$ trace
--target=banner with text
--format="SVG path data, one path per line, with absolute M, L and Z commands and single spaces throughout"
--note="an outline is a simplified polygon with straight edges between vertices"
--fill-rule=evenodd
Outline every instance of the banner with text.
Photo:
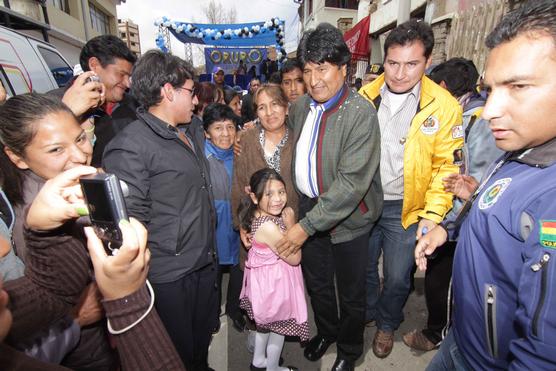
M 206 73 L 212 73 L 215 67 L 220 67 L 224 70 L 226 74 L 232 74 L 238 67 L 240 60 L 243 60 L 243 64 L 245 65 L 247 72 L 254 65 L 258 75 L 258 65 L 267 58 L 267 48 L 205 48 L 205 55 Z

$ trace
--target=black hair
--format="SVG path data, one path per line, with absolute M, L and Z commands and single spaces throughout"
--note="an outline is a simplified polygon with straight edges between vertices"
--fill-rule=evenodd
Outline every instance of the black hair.
M 316 29 L 309 30 L 304 33 L 297 50 L 297 58 L 303 67 L 309 62 L 320 64 L 326 62 L 339 66 L 348 65 L 351 59 L 351 54 L 344 40 L 340 30 L 328 23 L 320 23 Z
M 544 32 L 551 36 L 556 44 L 556 2 L 552 0 L 532 0 L 525 3 L 520 7 L 504 16 L 495 28 L 487 37 L 485 42 L 487 47 L 490 49 L 494 48 L 501 44 L 512 40 L 520 34 L 530 32 Z
M 374 74 L 379 75 L 383 73 L 384 73 L 384 69 L 383 64 L 382 64 L 374 63 L 376 64 L 371 64 L 367 66 L 365 73 L 368 74 Z
M 434 35 L 431 27 L 428 23 L 414 19 L 413 19 L 401 24 L 391 31 L 386 38 L 384 46 L 384 57 L 386 58 L 389 48 L 395 45 L 405 46 L 405 45 L 410 44 L 416 41 L 420 41 L 424 46 L 424 55 L 427 60 L 431 56 L 434 46 Z
M 479 74 L 473 62 L 470 60 L 463 58 L 453 58 L 434 67 L 429 76 L 432 80 L 438 84 L 443 80 L 446 85 L 447 90 L 456 98 L 470 92 L 475 92 L 475 89 Z
M 83 71 L 89 71 L 89 59 L 93 57 L 97 58 L 103 68 L 110 64 L 114 63 L 116 58 L 122 59 L 134 64 L 137 59 L 135 55 L 120 38 L 112 35 L 101 35 L 89 40 L 82 49 L 79 58 L 80 64 Z
M 267 83 L 271 84 L 275 84 L 280 85 L 281 83 L 281 73 L 278 71 L 276 71 L 271 74 L 267 82 Z
M 234 114 L 233 110 L 229 106 L 219 103 L 212 103 L 206 107 L 203 113 L 203 127 L 206 132 L 211 125 L 216 122 L 224 121 L 229 120 L 235 124 L 237 130 L 241 121 L 241 118 Z
M 224 100 L 226 105 L 230 104 L 230 103 L 237 95 L 241 100 L 241 96 L 240 93 L 235 90 L 231 88 L 225 88 L 224 91 Z
M 356 78 L 354 84 L 354 86 L 357 91 L 361 88 L 362 84 L 362 79 L 360 78 Z
M 198 104 L 195 106 L 194 111 L 195 114 L 199 114 L 207 106 L 215 102 L 217 98 L 217 94 L 216 87 L 213 83 L 207 81 L 196 84 L 196 95 L 198 99 Z
M 270 180 L 275 180 L 279 181 L 285 185 L 284 181 L 280 174 L 273 169 L 269 168 L 263 168 L 252 174 L 249 184 L 251 191 L 255 196 L 259 203 L 264 195 L 267 185 Z M 255 216 L 258 207 L 247 194 L 242 199 L 238 209 L 238 215 L 240 222 L 240 226 L 248 232 L 251 232 L 251 224 Z
M 73 112 L 62 102 L 60 98 L 36 93 L 28 93 L 15 96 L 7 100 L 4 104 L 0 105 L 0 139 L 2 146 L 0 153 L 0 183 L 9 200 L 14 206 L 23 203 L 24 199 L 23 194 L 23 173 L 10 159 L 4 150 L 8 148 L 19 157 L 24 158 L 26 147 L 31 143 L 35 136 L 38 128 L 35 124 L 49 114 L 60 112 L 65 112 L 75 118 Z
M 188 80 L 193 80 L 195 76 L 194 68 L 191 64 L 174 55 L 164 53 L 158 50 L 150 50 L 141 57 L 133 68 L 131 90 L 133 95 L 141 105 L 147 109 L 158 104 L 162 101 L 161 89 L 165 84 L 169 83 L 175 88 L 180 87 Z
M 302 73 L 303 69 L 303 68 L 301 64 L 296 57 L 293 59 L 287 59 L 285 63 L 283 64 L 281 69 L 280 72 L 281 79 L 282 79 L 284 74 L 287 73 L 294 71 L 295 69 L 299 69 Z

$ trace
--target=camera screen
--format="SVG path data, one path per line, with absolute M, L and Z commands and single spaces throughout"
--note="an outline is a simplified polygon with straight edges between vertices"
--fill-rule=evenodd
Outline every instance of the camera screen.
M 101 222 L 114 222 L 111 214 L 109 196 L 106 190 L 103 182 L 86 182 L 83 186 L 88 205 L 91 220 Z

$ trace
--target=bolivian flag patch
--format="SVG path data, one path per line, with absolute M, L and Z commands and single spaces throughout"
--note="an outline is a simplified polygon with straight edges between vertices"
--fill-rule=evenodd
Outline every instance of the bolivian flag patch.
M 539 238 L 541 245 L 554 249 L 556 249 L 556 220 L 541 220 L 540 223 L 540 238 Z

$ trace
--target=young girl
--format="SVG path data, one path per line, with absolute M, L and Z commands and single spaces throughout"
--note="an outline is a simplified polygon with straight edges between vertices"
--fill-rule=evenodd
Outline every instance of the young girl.
M 295 224 L 294 212 L 290 207 L 285 208 L 287 199 L 284 181 L 274 169 L 265 168 L 254 173 L 250 180 L 250 197 L 245 199 L 240 208 L 239 215 L 242 227 L 250 233 L 252 238 L 252 245 L 249 251 L 244 274 L 243 286 L 240 296 L 240 305 L 256 323 L 257 329 L 253 359 L 250 370 L 286 371 L 298 369 L 291 367 L 279 367 L 279 360 L 282 350 L 285 336 L 298 336 L 303 341 L 308 340 L 309 331 L 302 273 L 299 264 L 301 257 L 301 251 L 282 259 L 276 252 L 275 245 L 281 238 L 284 231 Z

